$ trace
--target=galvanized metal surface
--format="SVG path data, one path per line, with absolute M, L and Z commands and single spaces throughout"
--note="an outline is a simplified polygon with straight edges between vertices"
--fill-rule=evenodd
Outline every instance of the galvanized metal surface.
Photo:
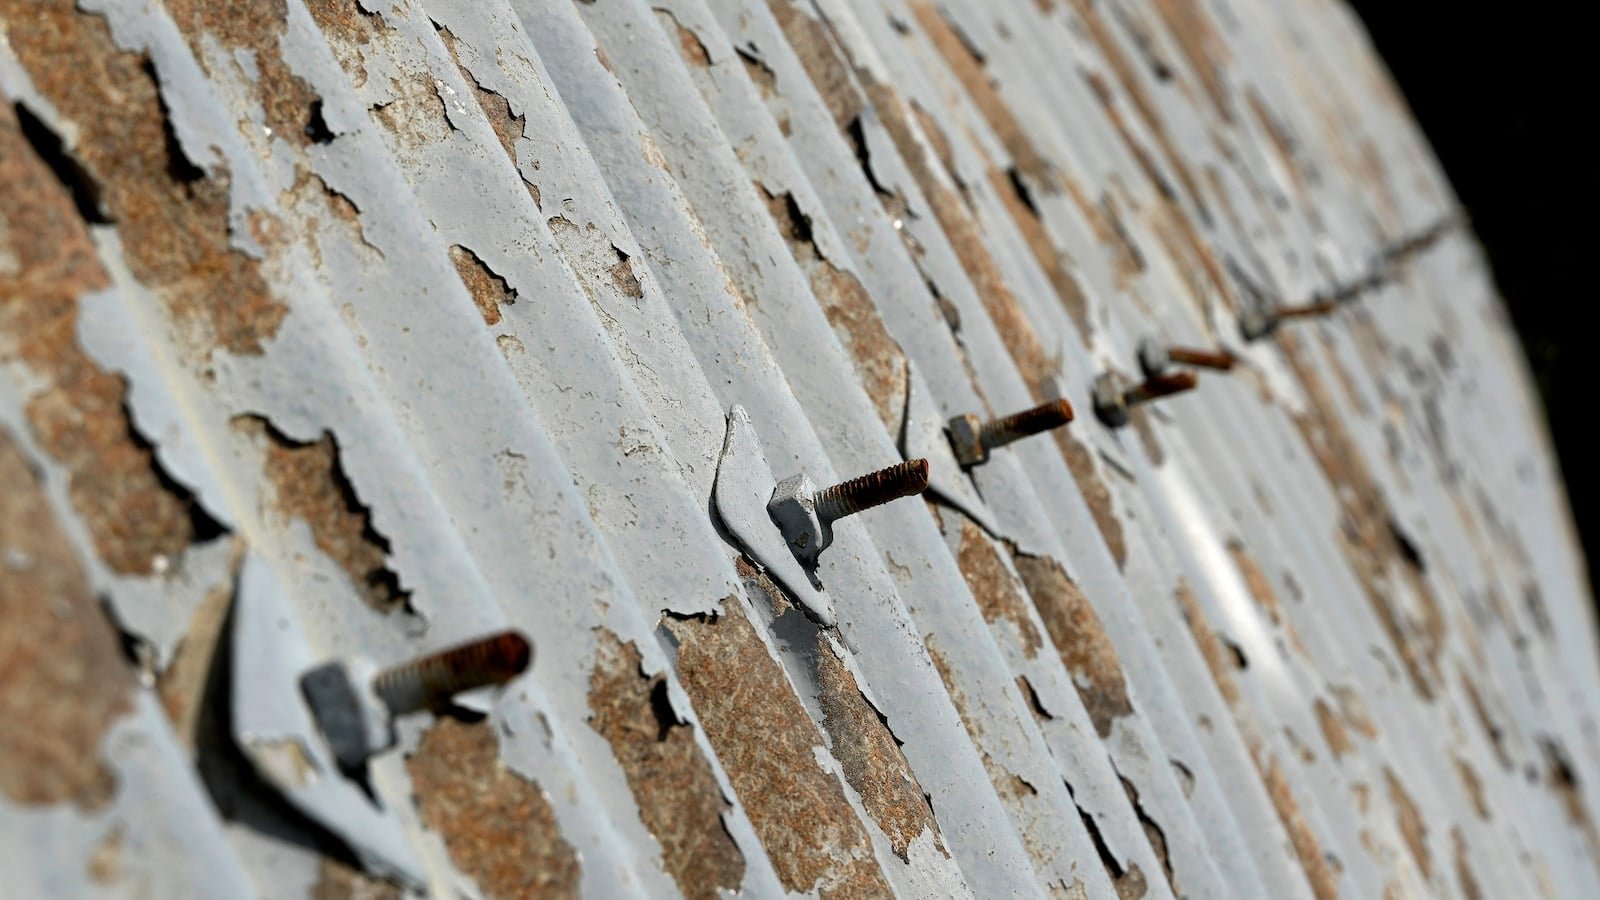
M 1327 0 L 770 0 L 250 0 L 241 3 L 0 0 L 0 614 L 0 863 L 10 896 L 742 895 L 1175 897 L 1596 896 L 1600 662 L 1586 577 L 1530 384 L 1476 245 L 1437 166 L 1348 9 Z M 509 626 L 533 638 L 537 663 L 507 687 L 398 724 L 398 747 L 341 770 L 298 686 L 325 659 L 403 660 Z M 803 471 L 820 486 L 926 456 L 930 491 L 840 520 L 813 574 L 792 555 L 765 508 L 777 481 Z M 1130 407 L 1126 429 L 1087 416 L 1098 376 L 1136 377 L 1144 342 L 1231 351 L 1239 363 L 1182 394 Z M 960 466 L 943 430 L 956 415 L 988 420 L 1062 397 L 1079 419 Z M 1246 344 L 1240 320 L 1329 298 L 1337 305 Z

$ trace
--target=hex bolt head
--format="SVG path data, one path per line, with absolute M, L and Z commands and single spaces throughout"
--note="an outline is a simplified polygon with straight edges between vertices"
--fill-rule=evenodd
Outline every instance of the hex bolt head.
M 1137 350 L 1137 356 L 1141 371 L 1148 377 L 1161 373 L 1173 362 L 1167 346 L 1152 338 L 1146 338 L 1139 343 Z
M 990 451 L 1024 438 L 1068 424 L 1074 419 L 1071 403 L 1064 399 L 1057 399 L 1011 415 L 982 422 L 976 416 L 968 414 L 952 418 L 947 424 L 947 431 L 958 462 L 964 467 L 970 467 L 988 462 Z
M 1125 383 L 1123 378 L 1112 372 L 1106 372 L 1096 378 L 1092 387 L 1093 408 L 1098 419 L 1108 427 L 1117 428 L 1126 426 L 1130 421 L 1129 409 L 1125 396 Z
M 1155 375 L 1129 388 L 1121 377 L 1111 372 L 1104 373 L 1096 379 L 1093 388 L 1093 396 L 1097 417 L 1110 428 L 1126 427 L 1130 420 L 1130 407 L 1195 388 L 1198 380 L 1194 372 L 1184 371 L 1175 373 Z
M 376 668 L 364 659 L 331 661 L 306 672 L 300 679 L 301 691 L 335 759 L 346 769 L 358 767 L 368 758 L 393 746 L 395 739 L 391 714 L 373 689 Z
M 928 486 L 928 464 L 926 459 L 914 459 L 818 491 L 811 480 L 803 473 L 786 479 L 777 485 L 768 504 L 769 515 L 782 532 L 792 551 L 803 564 L 814 566 L 819 555 L 833 540 L 831 524 L 839 519 L 899 498 L 920 494 Z
M 814 565 L 818 556 L 832 541 L 831 523 L 824 521 L 817 513 L 815 483 L 803 473 L 785 479 L 777 484 L 767 506 L 769 515 L 782 533 L 796 557 L 808 565 Z
M 1247 343 L 1257 341 L 1270 335 L 1277 329 L 1279 322 L 1276 316 L 1256 306 L 1246 306 L 1239 315 L 1239 326 L 1241 338 Z
M 946 430 L 958 463 L 963 467 L 970 467 L 986 463 L 989 458 L 989 450 L 983 443 L 983 423 L 976 415 L 965 414 L 952 417 L 947 423 Z

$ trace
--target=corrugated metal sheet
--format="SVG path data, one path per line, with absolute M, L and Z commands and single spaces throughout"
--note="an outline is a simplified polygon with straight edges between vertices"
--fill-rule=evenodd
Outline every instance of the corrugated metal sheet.
M 1177 897 L 1596 896 L 1597 655 L 1589 590 L 1536 402 L 1481 256 L 1430 153 L 1348 9 L 1328 0 L 769 0 L 240 0 L 0 0 L 0 676 L 0 862 L 7 896 L 712 895 Z M 534 640 L 532 671 L 453 710 L 399 719 L 398 746 L 354 773 L 336 766 L 297 680 L 325 659 L 392 663 L 510 625 Z M 931 459 L 931 491 L 842 520 L 810 580 L 764 509 L 774 481 L 803 472 L 823 486 L 917 456 Z M 1089 413 L 1097 375 L 1135 372 L 1141 339 L 1232 350 L 1240 364 L 1110 430 Z M 1080 417 L 963 473 L 942 432 L 950 416 L 1007 414 L 1064 396 Z M 1331 297 L 1338 308 L 1245 343 L 1240 314 Z

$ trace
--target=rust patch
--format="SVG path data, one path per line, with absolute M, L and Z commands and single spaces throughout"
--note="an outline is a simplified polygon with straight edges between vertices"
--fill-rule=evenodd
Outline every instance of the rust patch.
M 391 79 L 393 100 L 372 107 L 371 115 L 404 146 L 419 147 L 443 138 L 451 129 L 445 104 L 432 74 L 423 70 Z
M 824 715 L 823 724 L 831 739 L 833 756 L 839 761 L 849 783 L 861 797 L 864 806 L 888 838 L 896 855 L 906 862 L 910 844 L 924 832 L 932 832 L 936 847 L 948 856 L 930 804 L 883 715 L 868 702 L 851 673 L 826 642 L 816 652 L 819 703 Z
M 1241 697 L 1240 691 L 1234 676 L 1229 652 L 1210 625 L 1187 582 L 1180 582 L 1175 592 L 1184 618 L 1223 698 L 1231 707 L 1238 703 Z
M 434 24 L 440 37 L 450 54 L 464 80 L 471 86 L 475 97 L 513 166 L 517 166 L 516 142 L 524 135 L 526 119 L 524 115 L 513 115 L 508 99 L 484 87 L 478 81 L 461 61 L 459 56 L 458 39 L 446 28 Z
M 193 613 L 170 663 L 157 680 L 156 689 L 164 710 L 180 743 L 193 754 L 203 740 L 202 717 L 206 715 L 206 693 L 211 684 L 228 614 L 231 607 L 232 583 L 212 591 Z M 237 542 L 234 564 L 242 558 L 243 543 Z
M 499 746 L 490 720 L 469 724 L 442 718 L 425 731 L 415 751 L 405 758 L 420 818 L 427 827 L 441 835 L 453 863 L 491 897 L 579 897 L 580 862 L 572 846 L 562 837 L 554 811 L 541 787 L 506 768 L 501 762 Z M 332 880 L 325 866 L 322 881 L 337 889 L 349 882 L 348 876 L 336 874 Z
M 983 60 L 963 39 L 935 6 L 927 0 L 912 0 L 910 7 L 919 24 L 1008 153 L 1016 167 L 1026 176 L 1041 185 L 1051 183 L 1051 167 L 1026 134 L 1020 121 L 1004 101 L 984 70 Z
M 1344 720 L 1353 730 L 1369 739 L 1377 739 L 1379 732 L 1368 711 L 1364 701 L 1355 689 L 1340 685 L 1331 687 L 1330 691 L 1337 701 Z
M 662 623 L 678 643 L 677 674 L 785 889 L 792 892 L 818 891 L 824 896 L 886 895 L 890 890 L 876 862 L 870 840 L 836 777 L 819 767 L 814 751 L 823 745 L 821 735 L 787 682 L 786 677 L 742 612 L 736 597 L 723 601 L 728 612 L 717 617 L 665 618 Z M 779 590 L 751 568 L 743 579 L 766 582 L 765 590 Z
M 1027 613 L 1026 601 L 1015 578 L 1006 568 L 998 550 L 985 533 L 970 520 L 963 518 L 958 564 L 966 582 L 986 621 L 993 624 L 1002 619 L 1011 623 L 1017 630 L 1026 659 L 1034 658 L 1043 643 L 1040 633 Z
M 1093 331 L 1087 296 L 1073 271 L 1074 267 L 1070 259 L 1056 247 L 1047 231 L 1029 190 L 1017 168 L 990 171 L 991 183 L 1019 229 L 1036 261 L 1048 278 L 1057 297 L 1072 319 L 1086 348 L 1090 345 Z
M 320 865 L 318 881 L 311 889 L 309 900 L 402 900 L 404 893 L 398 886 L 371 876 L 331 857 L 324 856 Z M 531 896 L 541 896 L 536 892 Z
M 191 542 L 213 538 L 221 529 L 201 509 L 190 491 L 168 478 L 148 444 L 135 430 L 124 405 L 124 379 L 98 368 L 77 342 L 77 297 L 110 284 L 73 199 L 74 184 L 61 183 L 51 169 L 68 174 L 77 167 L 49 131 L 22 108 L 0 103 L 0 193 L 7 201 L 0 209 L 0 231 L 10 235 L 5 248 L 14 264 L 0 271 L 0 352 L 15 355 L 41 383 L 25 407 L 32 433 L 43 450 L 67 470 L 69 499 L 91 534 L 97 553 L 114 572 L 132 575 L 153 573 L 159 559 L 175 559 Z
M 471 295 L 486 324 L 490 326 L 498 324 L 501 319 L 500 306 L 514 304 L 519 293 L 509 286 L 503 277 L 491 270 L 485 262 L 470 249 L 461 245 L 454 245 L 449 248 L 449 253 L 463 284 Z
M 119 878 L 125 841 L 125 831 L 122 824 L 118 823 L 97 843 L 88 860 L 87 871 L 90 878 L 97 885 L 107 887 L 115 883 Z
M 1427 829 L 1420 811 L 1393 771 L 1386 768 L 1384 772 L 1388 793 L 1396 812 L 1396 823 L 1402 838 L 1426 880 L 1432 880 L 1432 862 L 1426 839 Z
M 1222 121 L 1231 123 L 1233 118 L 1232 106 L 1223 73 L 1229 61 L 1227 45 L 1209 15 L 1197 0 L 1153 0 L 1154 9 L 1165 22 L 1169 32 L 1188 62 Z
M 903 420 L 908 375 L 903 351 L 889 334 L 868 292 L 853 273 L 840 269 L 821 256 L 813 238 L 810 218 L 800 208 L 792 193 L 774 194 L 757 184 L 777 228 L 790 247 L 796 261 L 808 276 L 813 295 L 824 312 L 836 335 L 851 357 L 859 380 L 873 402 L 881 420 L 891 434 L 898 434 Z
M 1110 734 L 1115 720 L 1133 713 L 1123 672 L 1114 647 L 1088 600 L 1055 559 L 1018 553 L 1012 558 L 1029 594 L 1100 736 L 1104 738 Z
M 1325 701 L 1319 698 L 1313 706 L 1326 743 L 1330 750 L 1336 758 L 1342 758 L 1353 750 L 1354 746 L 1342 720 Z
M 1464 759 L 1457 757 L 1455 761 L 1465 791 L 1478 817 L 1486 821 L 1492 817 L 1486 801 L 1481 780 L 1472 766 Z
M 296 442 L 260 416 L 246 415 L 234 418 L 233 426 L 265 448 L 264 474 L 271 487 L 271 504 L 281 516 L 302 518 L 310 528 L 315 545 L 347 572 L 360 596 L 373 608 L 387 613 L 406 608 L 411 594 L 402 588 L 398 575 L 387 566 L 390 542 L 372 526 L 371 512 L 361 501 L 342 464 L 339 449 L 332 433 L 325 432 L 316 442 Z
M 693 30 L 681 24 L 671 11 L 658 8 L 654 10 L 661 21 L 677 39 L 681 56 L 692 65 L 703 68 L 711 66 L 710 56 L 702 40 Z
M 1145 810 L 1140 802 L 1138 790 L 1131 780 L 1119 774 L 1119 779 L 1150 846 L 1162 865 L 1165 878 L 1175 896 L 1184 896 L 1175 880 L 1164 830 Z M 1135 865 L 1130 868 L 1130 872 L 1138 872 L 1138 867 Z M 1143 884 L 1138 895 L 1143 896 Z
M 100 756 L 101 743 L 110 726 L 129 709 L 134 685 L 117 639 L 92 592 L 77 556 L 59 527 L 40 479 L 7 432 L 0 428 L 0 604 L 0 738 L 0 796 L 23 806 L 71 803 L 86 813 L 102 808 L 116 792 L 116 777 Z
M 1344 423 L 1342 410 L 1306 359 L 1298 338 L 1286 332 L 1278 337 L 1281 353 L 1303 387 L 1308 401 L 1307 411 L 1294 417 L 1307 448 L 1323 470 L 1341 507 L 1340 545 L 1370 604 L 1400 657 L 1415 691 L 1425 700 L 1432 700 L 1439 679 L 1438 660 L 1447 632 L 1447 619 L 1419 567 L 1411 562 L 1392 523 L 1396 520 Z M 1396 601 L 1392 583 L 1397 576 L 1405 581 L 1421 612 L 1413 620 Z
M 1251 596 L 1273 625 L 1282 626 L 1285 621 L 1279 600 L 1269 580 L 1242 543 L 1236 539 L 1228 541 L 1228 549 L 1246 585 Z
M 1474 714 L 1491 746 L 1501 767 L 1509 771 L 1514 767 L 1506 746 L 1505 731 L 1495 720 L 1484 701 L 1475 683 L 1463 670 L 1459 670 L 1459 677 Z
M 292 207 L 307 214 L 327 213 L 322 219 L 328 226 L 342 230 L 350 240 L 367 248 L 382 258 L 383 252 L 368 240 L 360 216 L 360 210 L 349 197 L 335 189 L 309 167 L 297 165 L 295 182 L 279 196 L 286 207 Z M 305 242 L 320 266 L 325 264 L 316 226 L 305 229 Z M 282 237 L 274 232 L 271 238 L 276 242 Z
M 280 42 L 286 30 L 287 5 L 285 0 L 243 0 L 222 4 L 199 0 L 169 0 L 163 4 L 203 67 L 214 77 L 222 74 L 212 70 L 213 61 L 206 56 L 204 37 L 209 36 L 231 51 L 252 53 L 257 74 L 257 91 L 267 125 L 273 133 L 303 148 L 312 142 L 327 128 L 321 123 L 320 99 L 306 81 L 291 71 L 281 53 Z M 227 64 L 236 68 L 239 64 L 230 57 Z
M 858 117 L 866 104 L 852 80 L 848 66 L 835 48 L 827 26 L 791 0 L 768 0 L 768 6 L 810 80 L 825 102 L 837 125 L 843 130 Z
M 1458 883 L 1464 900 L 1482 900 L 1484 894 L 1470 864 L 1470 852 L 1461 828 L 1457 827 L 1452 829 L 1452 838 L 1454 850 L 1454 859 Z
M 1125 567 L 1128 550 L 1120 519 L 1116 515 L 1110 490 L 1102 476 L 1090 450 L 1070 434 L 1067 429 L 1057 429 L 1052 433 L 1088 507 L 1094 521 L 1119 569 Z
M 1257 752 L 1257 767 L 1267 788 L 1268 794 L 1288 834 L 1317 900 L 1335 900 L 1338 896 L 1338 882 L 1332 867 L 1320 846 L 1320 842 L 1300 808 L 1281 766 L 1275 758 Z
M 259 354 L 287 313 L 287 307 L 272 297 L 255 260 L 230 246 L 230 190 L 227 172 L 209 175 L 186 156 L 172 129 L 158 89 L 154 67 L 143 54 L 122 51 L 114 42 L 104 19 L 66 4 L 40 6 L 25 0 L 0 0 L 0 18 L 30 24 L 8 33 L 14 53 L 38 90 L 78 132 L 74 158 L 99 189 L 98 200 L 118 229 L 129 270 L 142 285 L 157 294 L 181 325 L 194 331 L 194 343 L 239 354 Z
M 589 693 L 590 725 L 610 744 L 633 792 L 642 820 L 661 846 L 663 865 L 686 897 L 714 899 L 720 889 L 737 891 L 743 879 L 746 862 L 722 822 L 728 808 L 710 764 L 694 741 L 692 727 L 680 721 L 671 706 L 665 674 L 645 675 L 638 648 L 601 629 Z

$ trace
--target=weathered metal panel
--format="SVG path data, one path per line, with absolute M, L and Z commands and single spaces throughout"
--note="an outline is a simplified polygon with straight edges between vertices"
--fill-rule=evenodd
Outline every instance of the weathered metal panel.
M 769 0 L 247 0 L 237 3 L 0 0 L 0 688 L 0 856 L 9 896 L 563 895 L 1558 896 L 1597 896 L 1597 654 L 1591 597 L 1538 409 L 1488 273 L 1442 174 L 1348 9 L 1322 0 Z M 324 659 L 392 663 L 510 625 L 533 639 L 533 667 L 507 685 L 395 723 L 396 746 L 351 772 L 336 765 L 297 679 Z M 803 471 L 821 486 L 925 455 L 931 490 L 840 521 L 811 581 L 764 510 L 773 482 Z M 1103 371 L 1134 373 L 1146 338 L 1232 351 L 1239 364 L 1111 429 L 1096 421 L 1089 387 Z M 1078 419 L 961 470 L 942 430 L 950 416 L 1007 414 L 1062 397 Z M 1245 342 L 1241 313 L 1337 297 L 1333 312 Z

